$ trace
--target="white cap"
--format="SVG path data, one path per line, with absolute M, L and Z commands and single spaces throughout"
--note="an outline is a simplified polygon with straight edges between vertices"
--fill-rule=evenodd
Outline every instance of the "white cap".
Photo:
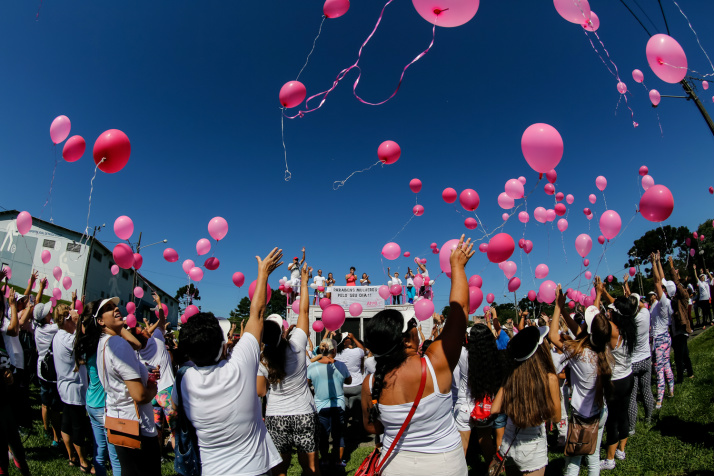
M 637 297 L 636 298 L 639 302 L 642 299 L 640 295 L 637 293 L 631 293 L 631 296 Z
M 591 326 L 594 319 L 599 313 L 599 311 L 597 307 L 593 306 L 589 306 L 585 311 L 585 320 L 588 334 L 592 333 L 591 332 Z
M 676 293 L 676 287 L 673 281 L 668 281 L 663 278 L 662 277 L 661 285 L 665 287 L 667 294 L 670 298 L 674 297 Z
M 33 315 L 35 322 L 40 323 L 48 316 L 50 312 L 52 307 L 51 303 L 47 302 L 49 303 L 43 304 L 44 303 L 39 303 L 35 306 L 33 311 Z
M 99 315 L 101 310 L 107 303 L 112 302 L 116 305 L 119 305 L 120 301 L 120 297 L 111 297 L 113 298 L 108 298 L 103 300 L 98 307 L 93 317 L 96 319 Z
M 275 322 L 279 326 L 282 331 L 283 327 L 283 320 L 281 316 L 277 314 L 272 314 L 265 318 L 266 321 L 270 321 Z

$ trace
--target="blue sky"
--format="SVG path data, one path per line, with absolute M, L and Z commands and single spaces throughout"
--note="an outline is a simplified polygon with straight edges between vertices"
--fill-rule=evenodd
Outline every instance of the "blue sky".
M 548 264 L 555 282 L 570 282 L 581 269 L 573 244 L 579 233 L 600 234 L 596 221 L 604 207 L 601 193 L 595 206 L 596 219 L 589 223 L 582 212 L 598 174 L 608 178 L 607 205 L 620 213 L 625 229 L 640 198 L 638 167 L 647 165 L 656 182 L 671 188 L 676 207 L 667 224 L 695 226 L 712 216 L 711 201 L 713 137 L 692 102 L 665 98 L 656 110 L 651 107 L 645 89 L 631 79 L 631 70 L 642 69 L 647 86 L 664 94 L 682 95 L 681 87 L 660 82 L 646 64 L 645 49 L 648 36 L 619 2 L 590 2 L 602 22 L 598 32 L 632 94 L 627 98 L 640 126 L 633 130 L 629 112 L 619 100 L 615 81 L 592 48 L 581 27 L 562 20 L 550 2 L 482 2 L 474 20 L 458 28 L 437 28 L 433 50 L 409 69 L 397 97 L 379 108 L 361 104 L 351 94 L 354 71 L 341 83 L 320 110 L 284 124 L 292 180 L 285 183 L 278 90 L 301 69 L 321 21 L 322 1 L 276 1 L 249 8 L 239 2 L 43 2 L 37 22 L 37 2 L 4 2 L 0 8 L 0 145 L 6 176 L 0 206 L 50 218 L 49 207 L 43 211 L 55 160 L 48 127 L 55 116 L 65 113 L 72 121 L 72 133 L 85 137 L 89 149 L 77 163 L 60 162 L 52 196 L 52 217 L 56 223 L 78 230 L 85 228 L 90 180 L 95 169 L 90 150 L 98 134 L 113 127 L 125 131 L 133 144 L 127 167 L 113 176 L 99 172 L 95 184 L 89 225 L 108 224 L 98 237 L 110 246 L 116 241 L 111 224 L 119 215 L 130 215 L 145 244 L 165 239 L 181 255 L 178 264 L 164 262 L 160 245 L 145 249 L 143 273 L 169 292 L 187 283 L 180 261 L 196 258 L 195 241 L 208 235 L 206 225 L 214 215 L 227 218 L 230 232 L 215 250 L 222 265 L 199 282 L 203 308 L 225 316 L 248 291 L 232 285 L 231 274 L 242 270 L 248 283 L 256 277 L 255 255 L 280 245 L 289 259 L 306 246 L 310 264 L 341 277 L 354 265 L 375 283 L 386 282 L 380 248 L 392 238 L 414 256 L 426 256 L 432 277 L 438 275 L 438 260 L 428 246 L 460 236 L 467 212 L 441 201 L 443 188 L 477 189 L 482 201 L 477 212 L 489 232 L 503 222 L 496 199 L 508 179 L 524 175 L 528 192 L 539 179 L 522 157 L 519 138 L 529 125 L 542 121 L 558 128 L 566 145 L 555 190 L 576 195 L 568 213 L 569 229 L 561 236 L 554 223 L 522 225 L 514 215 L 503 228 L 517 240 L 524 235 L 536 245 L 528 257 L 517 249 L 514 257 L 522 283 L 519 298 L 538 284 L 531 271 L 539 262 Z M 430 44 L 432 26 L 421 18 L 408 0 L 396 0 L 387 8 L 382 24 L 362 55 L 359 92 L 366 100 L 379 101 L 391 95 L 403 67 Z M 354 62 L 360 45 L 373 28 L 383 4 L 373 0 L 353 3 L 345 17 L 327 20 L 302 79 L 310 95 L 329 88 L 338 72 Z M 638 215 L 610 246 L 604 258 L 597 242 L 590 255 L 592 272 L 621 274 L 631 242 L 653 226 Z M 664 1 L 670 29 L 687 53 L 690 69 L 713 73 L 690 28 L 671 0 Z M 705 48 L 714 54 L 714 31 L 704 21 L 714 15 L 714 3 L 679 0 Z M 397 163 L 353 176 L 343 188 L 333 192 L 332 182 L 375 163 L 377 146 L 387 138 L 399 142 L 403 154 Z M 484 276 L 484 290 L 503 300 L 506 282 L 501 271 L 478 252 L 466 272 Z M 545 179 L 528 200 L 528 211 L 555 203 L 542 189 Z M 666 32 L 656 1 L 640 1 L 660 32 Z M 448 278 L 437 279 L 435 304 L 438 310 L 448 301 Z M 417 198 L 407 186 L 415 176 L 424 182 Z M 416 198 L 426 213 L 408 222 Z M 412 260 L 403 258 L 388 264 L 403 273 Z M 714 88 L 707 91 L 697 90 L 710 110 Z M 285 267 L 270 281 L 276 287 Z M 468 236 L 484 237 L 478 228 Z

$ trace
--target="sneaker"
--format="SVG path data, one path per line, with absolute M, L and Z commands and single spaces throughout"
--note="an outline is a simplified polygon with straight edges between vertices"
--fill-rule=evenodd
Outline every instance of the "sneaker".
M 659 401 L 656 405 L 655 410 L 661 410 L 662 406 L 662 403 L 660 402 Z
M 347 462 L 346 460 L 342 460 L 336 465 L 339 467 L 343 467 L 343 468 L 347 466 Z
M 53 440 L 50 445 L 50 447 L 54 449 L 59 448 L 59 446 L 60 446 L 58 442 Z
M 633 430 L 630 430 L 628 436 L 632 436 L 635 435 L 636 432 L 634 428 Z
M 616 464 L 614 459 L 612 460 L 607 459 L 605 460 L 601 460 L 600 465 L 600 469 L 603 470 L 611 470 L 615 469 Z
M 625 460 L 626 456 L 626 454 L 625 452 L 618 449 L 616 449 L 615 458 L 619 460 Z

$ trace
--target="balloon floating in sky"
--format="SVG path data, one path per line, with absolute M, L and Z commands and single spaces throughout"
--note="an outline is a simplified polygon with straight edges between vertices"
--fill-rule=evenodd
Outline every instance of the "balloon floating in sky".
M 113 252 L 113 258 L 117 265 L 121 268 L 126 269 L 130 269 L 134 264 L 134 255 L 133 251 L 130 246 L 124 243 L 119 243 L 114 247 Z
M 648 174 L 648 167 L 643 165 L 644 166 L 641 166 L 639 170 L 639 174 L 640 176 L 644 176 Z
M 168 248 L 164 250 L 163 255 L 164 259 L 169 262 L 174 262 L 178 261 L 179 257 L 178 253 L 174 249 L 170 248 Z
M 653 107 L 657 107 L 661 100 L 661 95 L 657 90 L 653 89 L 649 91 L 649 97 L 653 106 Z
M 217 241 L 219 241 L 224 238 L 227 234 L 228 230 L 228 223 L 224 218 L 220 217 L 213 217 L 209 222 L 208 227 L 208 231 L 211 237 Z
M 511 179 L 506 182 L 505 187 L 505 193 L 512 199 L 519 199 L 523 198 L 524 194 L 524 186 L 519 180 L 515 179 Z
M 395 141 L 387 140 L 380 144 L 378 148 L 378 157 L 381 162 L 388 165 L 396 162 L 400 158 L 401 154 L 401 148 Z
M 409 186 L 412 192 L 414 193 L 418 193 L 420 192 L 422 187 L 422 183 L 420 179 L 415 178 L 410 181 Z
M 450 257 L 453 249 L 454 250 L 457 248 L 459 241 L 458 239 L 452 239 L 443 244 L 439 252 L 439 263 L 442 271 L 450 278 L 451 274 Z
M 645 191 L 652 187 L 655 183 L 653 178 L 649 175 L 645 175 L 642 179 L 642 186 Z
M 586 24 L 591 18 L 591 12 L 589 4 L 587 0 L 554 0 L 554 5 L 559 15 L 569 22 L 581 25 Z
M 530 166 L 537 172 L 542 173 L 546 173 L 558 165 L 563 155 L 564 147 L 562 138 L 555 128 L 547 124 L 541 123 L 537 123 L 528 127 L 522 136 L 521 145 L 524 157 Z
M 471 189 L 466 189 L 462 191 L 459 197 L 460 202 L 463 208 L 468 211 L 475 211 L 478 207 L 480 203 L 480 198 L 478 194 L 475 190 Z
M 135 270 L 139 270 L 143 264 L 143 258 L 139 253 L 135 253 L 133 254 L 134 258 L 134 262 L 133 266 Z
M 44 264 L 47 264 L 50 260 L 51 258 L 51 254 L 49 250 L 43 250 L 41 254 L 41 259 Z
M 498 201 L 499 206 L 504 209 L 509 209 L 513 208 L 514 204 L 514 200 L 509 195 L 504 192 L 502 192 L 498 197 L 497 201 Z
M 687 59 L 684 51 L 677 41 L 673 38 L 664 34 L 656 34 L 649 39 L 646 48 L 646 56 L 650 67 L 653 71 L 662 81 L 673 84 L 678 83 L 685 78 L 687 71 Z
M 198 256 L 207 254 L 210 250 L 211 248 L 211 244 L 209 240 L 205 238 L 201 238 L 196 244 L 196 248 Z
M 80 159 L 84 153 L 86 149 L 86 141 L 80 135 L 75 135 L 68 139 L 63 148 L 62 155 L 63 159 L 68 162 L 74 162 Z
M 644 77 L 643 73 L 639 69 L 635 69 L 632 73 L 633 80 L 638 83 L 642 83 L 644 79 Z
M 382 250 L 382 254 L 386 259 L 390 260 L 394 260 L 398 258 L 401 254 L 401 248 L 397 243 L 391 242 L 386 244 L 385 244 Z
M 457 193 L 455 189 L 451 188 L 446 188 L 442 193 L 442 197 L 445 202 L 448 203 L 453 203 L 456 201 L 457 197 Z
M 596 185 L 596 186 L 600 191 L 604 191 L 607 185 L 607 181 L 605 177 L 603 176 L 598 176 L 595 181 Z
M 30 214 L 26 211 L 21 211 L 18 215 L 16 219 L 16 224 L 18 232 L 23 236 L 31 230 L 32 224 L 32 218 Z
M 654 222 L 661 222 L 670 217 L 674 207 L 674 200 L 672 194 L 668 188 L 662 185 L 652 185 L 642 196 L 639 205 L 639 210 L 643 217 L 649 221 Z
M 302 103 L 306 96 L 306 87 L 300 81 L 291 81 L 283 85 L 279 93 L 279 100 L 282 106 L 288 108 L 292 108 Z
M 622 222 L 620 217 L 618 213 L 613 210 L 606 210 L 601 216 L 599 224 L 602 234 L 609 240 L 614 238 L 620 231 Z
M 123 240 L 128 240 L 132 236 L 134 229 L 134 225 L 132 220 L 127 216 L 120 216 L 115 220 L 114 225 L 114 231 L 117 237 Z
M 232 277 L 232 282 L 233 280 L 234 285 L 240 288 L 244 284 L 245 280 L 245 276 L 240 272 L 235 272 Z
M 494 263 L 500 263 L 509 259 L 512 255 L 515 248 L 515 243 L 512 237 L 506 233 L 499 233 L 491 238 L 488 244 L 487 256 L 489 260 Z
M 110 129 L 101 134 L 95 142 L 93 150 L 93 158 L 99 169 L 106 173 L 116 173 L 125 167 L 128 162 L 131 151 L 130 141 L 124 132 L 116 129 Z
M 204 263 L 204 267 L 209 270 L 216 270 L 220 266 L 220 262 L 218 258 L 214 257 L 210 257 L 206 259 Z
M 349 0 L 326 0 L 323 6 L 323 12 L 326 17 L 332 19 L 338 18 L 345 14 L 349 10 L 350 6 Z
M 480 4 L 480 0 L 412 0 L 414 6 L 418 13 L 427 21 L 441 27 L 455 27 L 463 25 L 472 19 L 477 12 Z
M 594 32 L 598 30 L 600 25 L 600 21 L 598 16 L 594 13 L 596 12 L 591 11 L 590 14 L 590 20 L 582 24 L 583 28 L 588 31 Z
M 627 87 L 625 83 L 621 81 L 617 83 L 617 89 L 620 94 L 625 94 L 627 91 Z
M 557 180 L 557 173 L 555 169 L 549 170 L 551 171 L 546 172 L 546 179 L 547 179 L 549 183 L 554 184 Z
M 581 234 L 576 238 L 575 243 L 575 247 L 578 254 L 583 258 L 584 258 L 588 255 L 592 248 L 592 240 L 590 236 L 586 234 Z
M 422 205 L 418 205 L 418 204 L 413 207 L 413 213 L 415 216 L 419 216 L 423 215 L 424 211 L 424 207 Z
M 466 228 L 470 230 L 477 228 L 478 224 L 477 220 L 472 217 L 468 217 L 470 218 L 466 218 L 464 223 Z
M 71 122 L 69 118 L 64 115 L 60 115 L 53 120 L 50 127 L 50 134 L 52 142 L 56 145 L 64 141 L 69 135 L 71 128 Z

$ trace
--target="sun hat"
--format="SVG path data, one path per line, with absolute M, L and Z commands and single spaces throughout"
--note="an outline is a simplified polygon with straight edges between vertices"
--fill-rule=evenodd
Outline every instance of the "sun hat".
M 518 362 L 522 362 L 527 360 L 534 355 L 538 347 L 543 341 L 549 330 L 546 326 L 542 327 L 528 326 L 510 339 L 507 345 L 507 349 L 511 357 Z

